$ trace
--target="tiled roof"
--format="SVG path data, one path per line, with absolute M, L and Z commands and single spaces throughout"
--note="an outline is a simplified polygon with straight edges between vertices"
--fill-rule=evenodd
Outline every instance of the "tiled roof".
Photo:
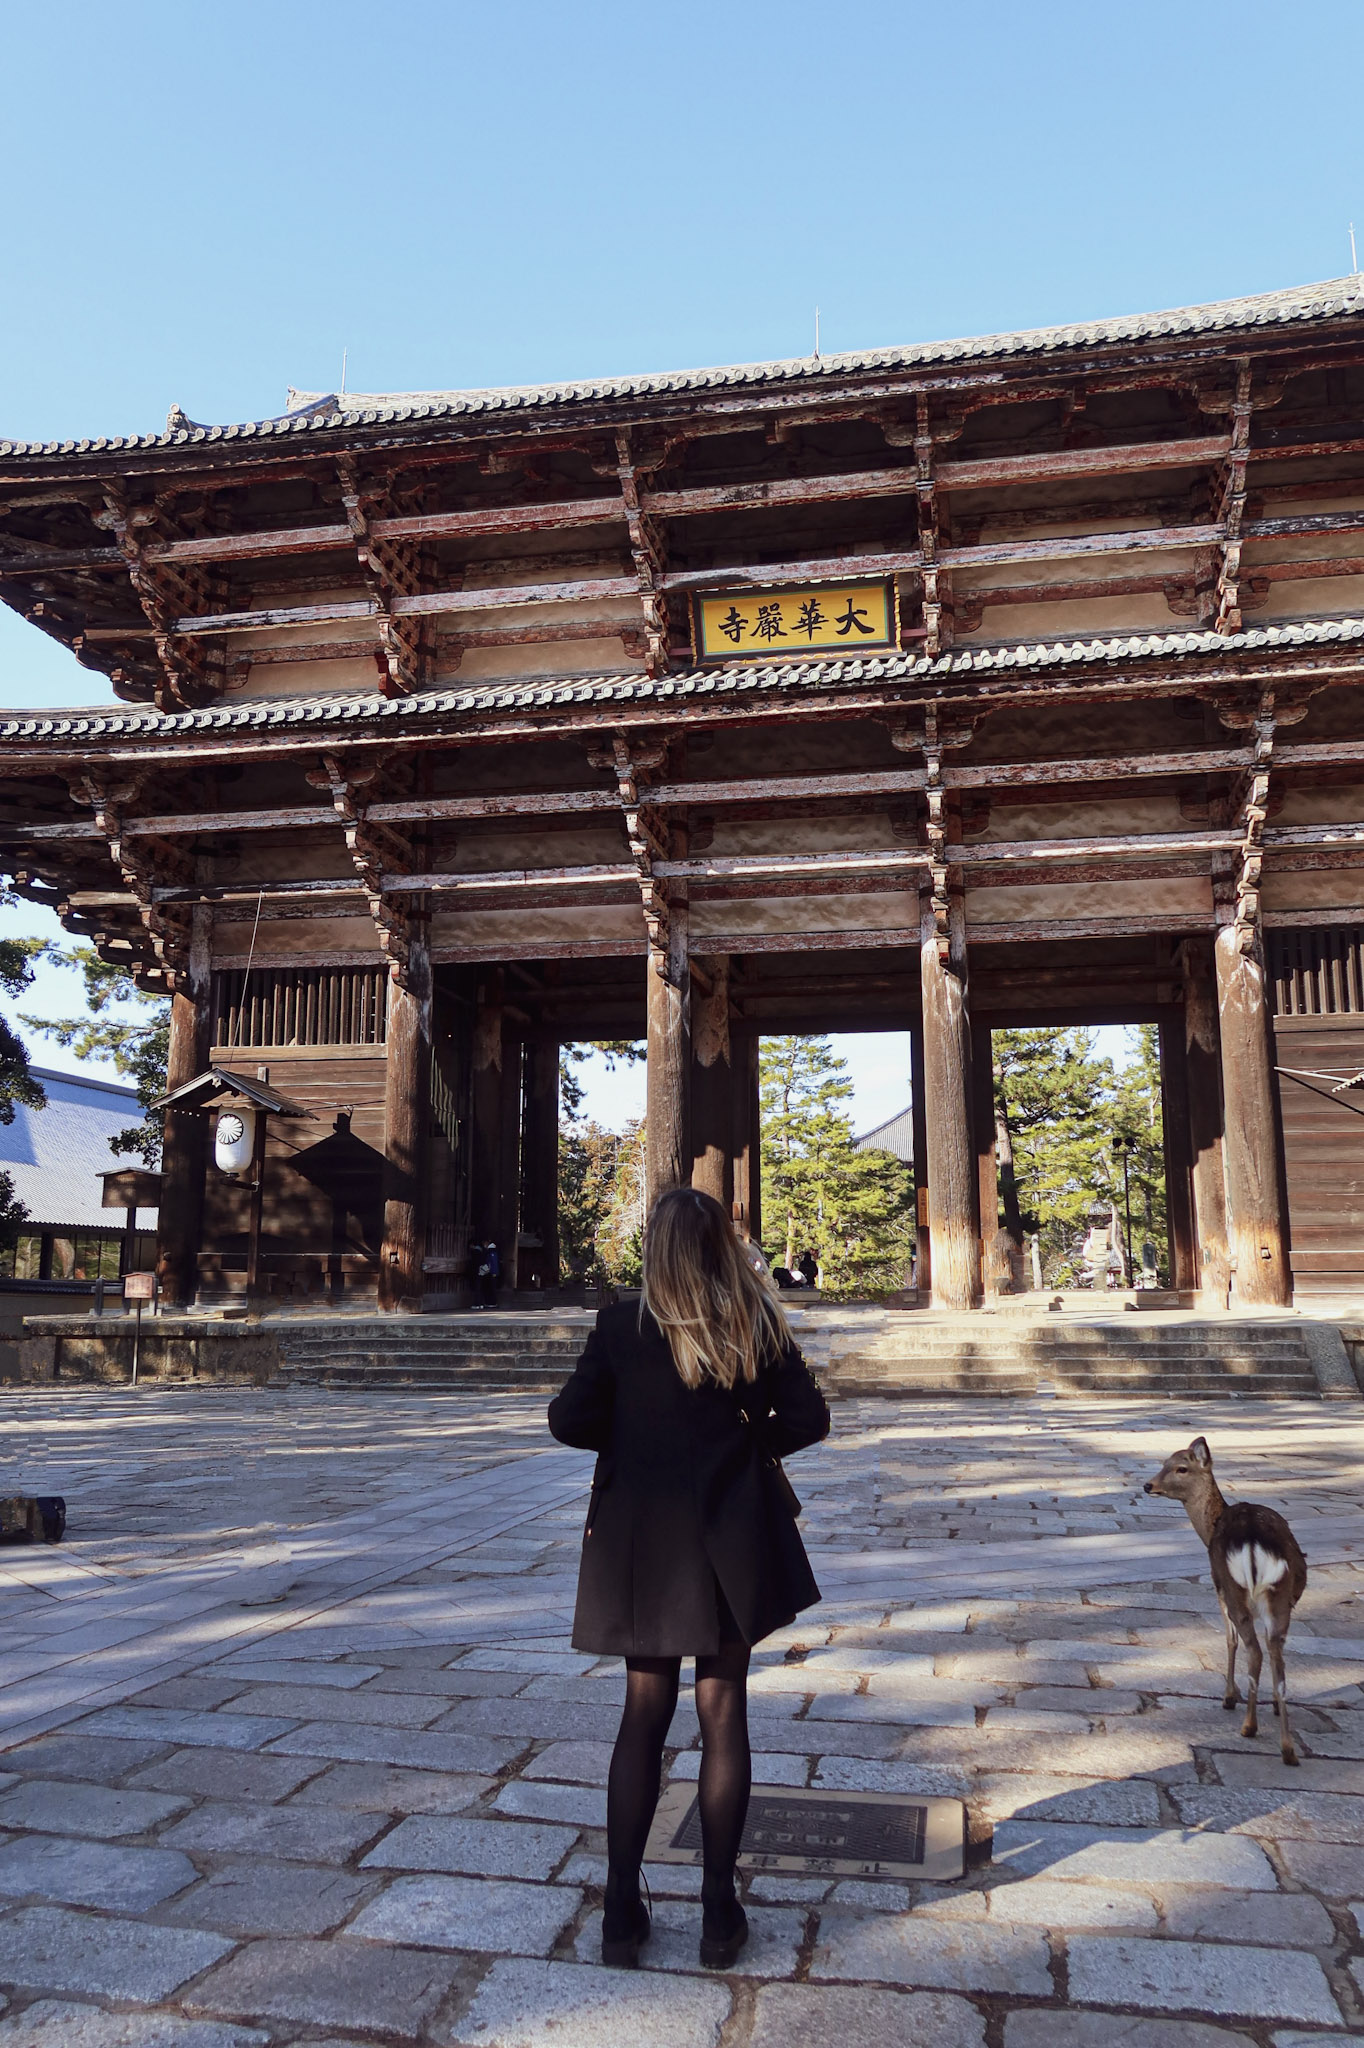
M 913 1106 L 907 1106 L 901 1112 L 866 1133 L 853 1137 L 854 1148 L 862 1151 L 875 1150 L 887 1152 L 905 1164 L 913 1166 Z
M 433 689 L 395 699 L 369 694 L 257 700 L 173 713 L 130 707 L 0 713 L 0 743 L 221 732 L 382 723 L 432 717 L 586 704 L 614 705 L 733 698 L 769 691 L 834 689 L 876 682 L 912 683 L 1171 659 L 1364 643 L 1364 617 L 1287 623 L 1223 635 L 1204 630 L 1026 643 L 1008 647 L 960 648 L 939 656 L 903 654 L 843 660 L 701 669 L 654 679 L 636 672 Z
M 48 1102 L 39 1110 L 16 1104 L 13 1123 L 0 1126 L 0 1170 L 12 1178 L 15 1193 L 27 1208 L 31 1225 L 122 1228 L 123 1211 L 102 1209 L 100 1174 L 131 1164 L 127 1157 L 113 1155 L 108 1142 L 113 1135 L 143 1121 L 134 1088 L 35 1066 L 29 1070 L 42 1083 Z M 155 1228 L 156 1211 L 144 1209 L 138 1215 L 139 1227 Z
M 706 393 L 712 390 L 829 381 L 867 373 L 899 371 L 948 362 L 989 364 L 1000 359 L 1283 326 L 1364 312 L 1364 280 L 1357 276 L 1174 310 L 989 336 L 716 368 L 479 390 L 391 394 L 312 394 L 290 390 L 285 416 L 234 425 L 207 426 L 190 422 L 176 409 L 163 433 L 39 443 L 0 440 L 0 454 L 86 454 L 307 433 L 329 428 L 502 414 L 625 399 Z

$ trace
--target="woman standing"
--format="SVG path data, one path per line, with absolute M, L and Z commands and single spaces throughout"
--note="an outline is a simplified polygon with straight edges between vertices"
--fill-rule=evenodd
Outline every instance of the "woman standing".
M 698 1793 L 703 1852 L 701 1963 L 731 1967 L 749 1931 L 733 1882 L 751 1785 L 746 1689 L 750 1647 L 820 1598 L 795 1522 L 794 1499 L 776 1461 L 826 1436 L 829 1411 L 792 1338 L 769 1282 L 744 1258 L 720 1203 L 687 1187 L 660 1195 L 645 1226 L 643 1298 L 603 1310 L 573 1375 L 549 1407 L 549 1427 L 559 1441 L 599 1453 L 583 1544 L 573 1643 L 579 1649 L 626 1659 L 626 1700 L 608 1781 L 608 1868 L 602 1942 L 603 1962 L 633 1968 L 651 1925 L 639 1891 L 640 1867 L 659 1794 L 662 1753 L 676 1704 L 681 1658 L 694 1656 L 702 1751 Z

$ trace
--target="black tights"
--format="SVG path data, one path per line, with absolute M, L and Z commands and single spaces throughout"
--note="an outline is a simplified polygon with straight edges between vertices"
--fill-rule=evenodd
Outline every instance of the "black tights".
M 746 1643 L 724 1644 L 715 1655 L 696 1657 L 695 1698 L 703 1743 L 698 1792 L 706 1897 L 732 1895 L 733 1875 L 747 1813 L 751 1783 L 751 1758 L 747 1722 L 746 1685 L 750 1653 Z M 677 1702 L 681 1658 L 626 1658 L 627 1684 L 626 1701 L 610 1767 L 607 1812 L 608 1854 L 611 1887 L 632 1896 L 660 1792 L 662 1752 Z

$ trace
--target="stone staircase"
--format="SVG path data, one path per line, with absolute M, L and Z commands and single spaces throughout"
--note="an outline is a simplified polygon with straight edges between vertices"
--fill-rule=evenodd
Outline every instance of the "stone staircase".
M 1084 1320 L 1045 1316 L 943 1316 L 912 1313 L 887 1318 L 862 1332 L 837 1333 L 829 1344 L 825 1379 L 830 1392 L 844 1395 L 1015 1396 L 1047 1391 L 1066 1396 L 1318 1398 L 1321 1390 L 1301 1324 L 1289 1319 L 1259 1322 L 1169 1316 Z
M 281 1362 L 274 1383 L 356 1390 L 556 1392 L 576 1364 L 594 1320 L 593 1314 L 521 1315 L 510 1312 L 484 1316 L 354 1319 L 276 1324 Z

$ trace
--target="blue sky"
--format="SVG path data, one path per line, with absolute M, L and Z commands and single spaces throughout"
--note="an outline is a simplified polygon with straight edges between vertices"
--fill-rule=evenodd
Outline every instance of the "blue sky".
M 1355 0 L 1178 0 L 1127 6 L 1070 0 L 867 1 L 839 10 L 793 0 L 469 3 L 237 0 L 229 7 L 54 0 L 5 10 L 5 300 L 0 326 L 0 437 L 57 438 L 158 429 L 173 402 L 207 423 L 275 415 L 288 387 L 336 389 L 346 349 L 350 390 L 449 388 L 689 366 L 808 353 L 818 304 L 825 352 L 1182 305 L 1339 275 L 1349 267 L 1348 221 L 1364 226 L 1364 11 Z M 12 615 L 0 611 L 0 704 L 107 702 L 108 688 Z M 869 1080 L 866 1121 L 883 1112 Z

